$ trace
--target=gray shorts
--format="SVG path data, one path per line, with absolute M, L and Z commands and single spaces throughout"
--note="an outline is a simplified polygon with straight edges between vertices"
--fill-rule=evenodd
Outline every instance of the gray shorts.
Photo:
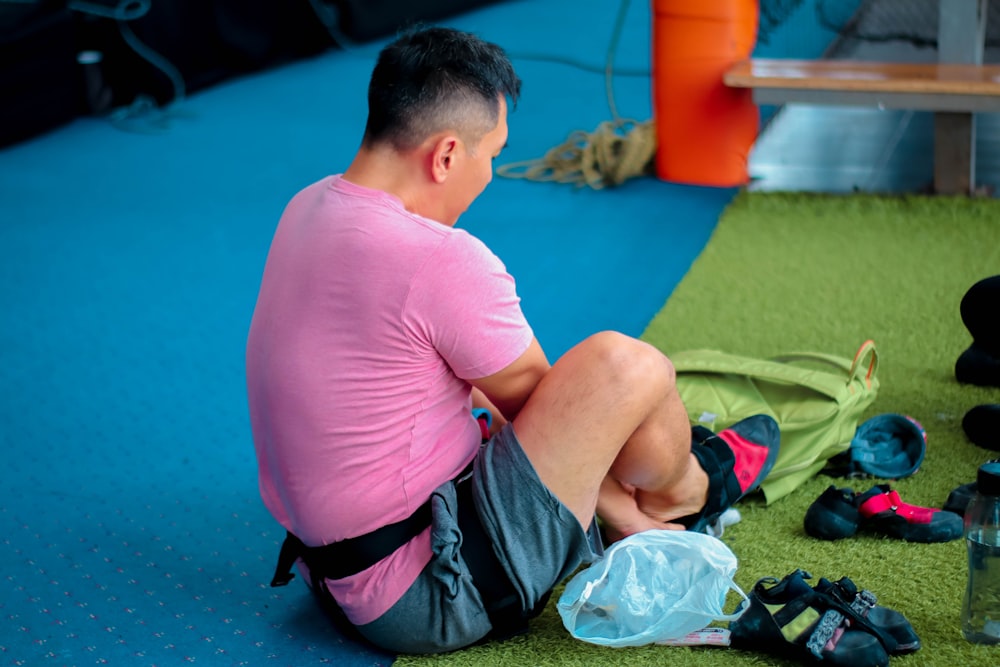
M 472 492 L 484 529 L 493 542 L 497 557 L 520 597 L 524 611 L 533 609 L 551 589 L 585 563 L 591 562 L 602 551 L 595 524 L 585 532 L 573 514 L 541 482 L 516 437 L 511 425 L 507 425 L 480 449 L 471 476 Z M 357 628 L 362 635 L 380 647 L 400 653 L 438 653 L 473 645 L 488 634 L 492 626 L 460 549 L 461 532 L 458 525 L 455 481 L 448 481 L 432 494 L 431 561 L 401 599 L 377 620 Z

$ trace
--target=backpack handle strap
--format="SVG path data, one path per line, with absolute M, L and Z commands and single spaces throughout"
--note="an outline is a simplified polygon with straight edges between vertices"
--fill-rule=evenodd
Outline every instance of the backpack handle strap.
M 873 340 L 863 343 L 852 361 L 848 363 L 834 356 L 820 353 L 792 353 L 769 360 L 777 363 L 760 363 L 749 369 L 744 360 L 721 351 L 705 350 L 695 350 L 669 355 L 677 373 L 691 372 L 746 375 L 750 377 L 802 385 L 827 396 L 836 397 L 843 386 L 848 385 L 855 379 L 863 379 L 870 389 L 877 366 L 877 356 Z M 802 370 L 783 364 L 790 361 L 815 361 L 827 363 L 837 368 L 841 372 L 836 376 L 819 371 L 803 374 Z
M 879 359 L 874 340 L 868 339 L 860 346 L 850 363 L 845 363 L 843 359 L 832 355 L 810 352 L 795 352 L 771 358 L 775 361 L 785 362 L 804 361 L 813 361 L 827 363 L 845 372 L 849 383 L 854 380 L 863 380 L 868 388 L 872 388 L 872 382 L 877 371 Z

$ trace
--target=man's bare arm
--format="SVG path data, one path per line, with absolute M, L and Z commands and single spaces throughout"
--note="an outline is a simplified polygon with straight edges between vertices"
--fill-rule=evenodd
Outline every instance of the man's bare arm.
M 486 407 L 494 413 L 496 427 L 515 418 L 545 374 L 551 367 L 537 339 L 533 339 L 529 347 L 520 357 L 507 367 L 492 375 L 472 381 L 473 389 L 473 407 Z

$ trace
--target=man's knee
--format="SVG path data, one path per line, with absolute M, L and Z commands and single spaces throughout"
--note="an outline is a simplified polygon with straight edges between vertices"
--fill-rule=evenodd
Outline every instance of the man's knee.
M 637 386 L 659 387 L 663 390 L 668 390 L 673 387 L 675 380 L 675 370 L 669 359 L 655 347 L 640 340 L 615 331 L 605 331 L 593 335 L 584 341 L 591 362 L 599 366 L 608 384 L 632 389 Z

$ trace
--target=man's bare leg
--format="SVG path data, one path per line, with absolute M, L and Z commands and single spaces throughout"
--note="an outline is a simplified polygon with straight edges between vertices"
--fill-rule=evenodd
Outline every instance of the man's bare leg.
M 655 527 L 681 527 L 664 523 L 697 512 L 704 506 L 708 491 L 708 477 L 691 454 L 690 425 L 676 389 L 674 367 L 662 353 L 642 341 L 611 331 L 591 336 L 565 354 L 544 377 L 514 421 L 515 433 L 544 484 L 571 510 L 583 526 L 588 526 L 597 507 L 611 532 L 620 536 Z

